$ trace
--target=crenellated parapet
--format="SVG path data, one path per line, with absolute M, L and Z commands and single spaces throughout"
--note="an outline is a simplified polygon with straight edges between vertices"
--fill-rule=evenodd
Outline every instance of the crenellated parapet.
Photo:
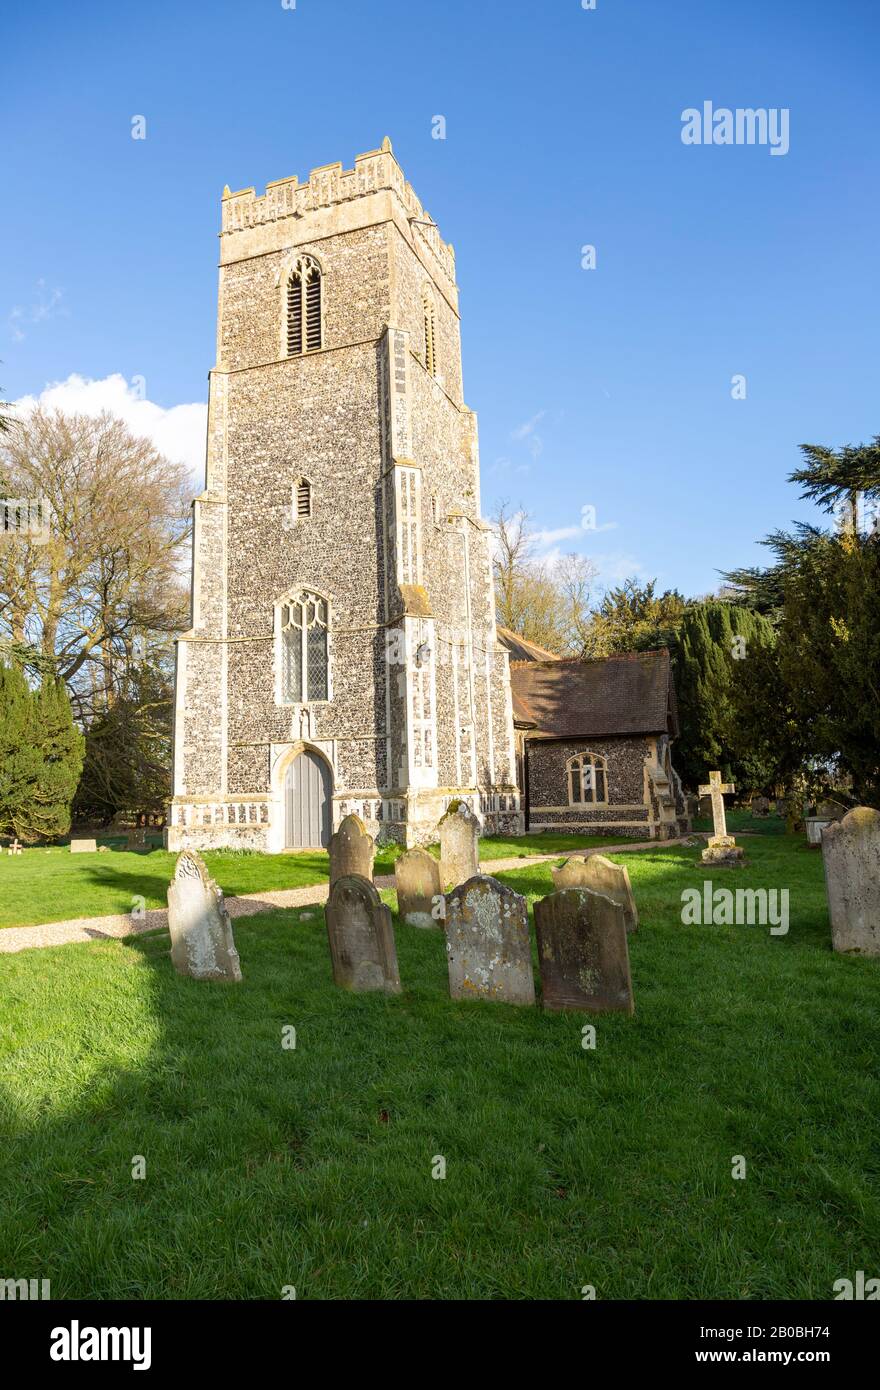
M 373 194 L 389 190 L 395 197 L 412 233 L 436 258 L 451 283 L 455 285 L 455 261 L 453 246 L 443 241 L 436 225 L 405 178 L 386 136 L 381 148 L 356 156 L 352 170 L 344 170 L 340 162 L 313 170 L 304 184 L 295 176 L 268 183 L 264 194 L 258 197 L 253 186 L 233 193 L 226 189 L 223 196 L 221 237 L 228 237 L 289 218 L 301 218 L 321 209 L 333 208 Z

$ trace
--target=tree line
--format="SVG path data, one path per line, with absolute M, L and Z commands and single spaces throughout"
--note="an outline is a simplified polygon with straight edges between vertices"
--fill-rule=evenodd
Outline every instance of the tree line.
M 716 767 L 742 791 L 784 792 L 794 800 L 830 785 L 846 785 L 862 803 L 880 807 L 880 479 L 880 435 L 872 443 L 835 449 L 817 445 L 801 445 L 802 464 L 788 479 L 827 514 L 829 524 L 775 531 L 761 541 L 772 557 L 765 567 L 741 568 L 721 575 L 716 594 L 691 598 L 632 578 L 600 595 L 595 591 L 596 569 L 583 555 L 565 556 L 552 565 L 540 562 L 528 516 L 504 503 L 493 518 L 496 535 L 495 569 L 498 622 L 564 658 L 587 659 L 666 646 L 671 653 L 681 728 L 673 759 L 685 785 L 694 788 Z

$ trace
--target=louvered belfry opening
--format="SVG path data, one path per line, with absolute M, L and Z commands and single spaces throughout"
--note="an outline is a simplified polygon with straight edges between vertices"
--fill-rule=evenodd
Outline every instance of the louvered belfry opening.
M 287 351 L 289 356 L 315 351 L 322 347 L 322 335 L 321 272 L 317 264 L 308 257 L 303 257 L 291 271 L 287 286 Z
M 299 518 L 307 518 L 311 516 L 311 486 L 307 479 L 301 479 L 297 485 L 296 490 L 296 513 Z
M 307 272 L 306 281 L 306 351 L 313 351 L 321 348 L 321 277 L 320 272 L 316 266 L 311 266 Z
M 435 338 L 434 307 L 430 298 L 426 297 L 424 301 L 425 360 L 425 364 L 428 372 L 431 376 L 435 376 Z
M 299 355 L 302 351 L 302 275 L 297 269 L 291 273 L 288 283 L 287 296 L 287 343 L 288 355 Z

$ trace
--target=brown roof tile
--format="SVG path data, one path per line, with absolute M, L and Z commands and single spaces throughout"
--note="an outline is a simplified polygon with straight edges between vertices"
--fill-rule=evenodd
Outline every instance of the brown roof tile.
M 510 660 L 514 720 L 534 727 L 537 733 L 552 737 L 596 737 L 670 731 L 677 734 L 677 717 L 669 654 L 665 648 L 646 652 L 623 654 L 590 661 L 564 660 Z

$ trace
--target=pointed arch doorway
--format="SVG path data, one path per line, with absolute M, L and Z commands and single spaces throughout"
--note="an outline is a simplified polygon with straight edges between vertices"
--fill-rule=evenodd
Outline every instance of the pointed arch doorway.
M 321 756 L 308 749 L 303 749 L 292 761 L 286 769 L 284 784 L 285 826 L 285 848 L 326 848 L 329 844 L 331 830 L 332 779 L 329 766 Z

